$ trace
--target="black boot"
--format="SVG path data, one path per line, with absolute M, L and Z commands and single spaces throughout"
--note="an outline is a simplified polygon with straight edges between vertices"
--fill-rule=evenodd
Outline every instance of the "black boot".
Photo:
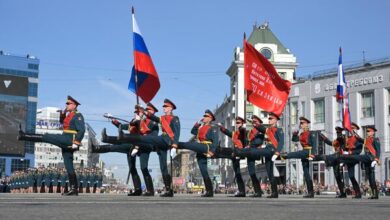
M 213 197 L 213 187 L 211 179 L 209 177 L 205 177 L 207 178 L 204 178 L 204 180 L 206 191 L 205 193 L 200 196 L 202 197 Z
M 372 188 L 372 196 L 368 198 L 371 199 L 379 199 L 378 190 L 376 188 Z
M 308 181 L 306 182 L 307 186 L 308 193 L 304 196 L 302 197 L 305 198 L 314 198 L 314 192 L 313 183 L 311 179 L 310 181 Z
M 160 195 L 162 197 L 173 197 L 174 195 L 173 191 L 171 187 L 171 177 L 170 175 L 166 175 L 164 176 L 163 177 L 164 183 L 166 188 L 166 192 Z
M 137 175 L 132 175 L 133 184 L 134 186 L 134 190 L 133 192 L 128 194 L 128 196 L 140 196 L 142 195 L 141 184 L 140 178 L 137 173 Z
M 356 179 L 351 179 L 351 183 L 352 181 L 353 188 L 355 192 L 355 196 L 351 198 L 356 199 L 361 199 L 362 197 L 359 184 L 357 183 Z
M 64 192 L 64 194 L 69 192 L 69 186 L 68 185 L 70 184 L 66 183 L 65 182 L 64 190 L 63 194 Z
M 153 181 L 150 175 L 144 175 L 145 183 L 147 191 L 146 192 L 141 195 L 143 196 L 154 196 L 154 190 Z
M 40 189 L 40 193 L 45 193 L 45 185 L 44 181 L 41 185 Z
M 122 142 L 118 141 L 118 137 L 114 136 L 108 136 L 106 132 L 106 128 L 103 129 L 101 134 L 102 138 L 101 137 L 102 142 L 107 143 L 114 144 L 118 144 Z
M 61 184 L 59 183 L 57 184 L 56 193 L 61 193 Z
M 25 133 L 21 130 L 19 130 L 19 134 L 17 138 L 17 140 L 26 141 L 38 142 L 42 142 L 42 139 L 43 135 L 41 134 L 35 134 Z
M 233 196 L 236 197 L 244 197 L 246 196 L 245 189 L 245 185 L 242 178 L 241 174 L 237 175 L 236 176 L 236 181 L 238 186 L 238 190 L 240 190 Z
M 256 176 L 251 177 L 252 179 L 252 186 L 253 184 L 254 194 L 250 197 L 262 197 L 263 192 L 262 192 L 259 181 L 258 180 Z
M 278 198 L 278 192 L 277 183 L 275 178 L 272 178 L 271 183 L 271 191 L 272 191 L 270 196 L 267 196 L 267 198 Z
M 65 193 L 65 192 L 61 195 L 66 196 L 78 196 L 78 186 L 77 177 L 75 173 L 71 174 L 69 174 L 69 180 L 70 188 L 69 192 Z

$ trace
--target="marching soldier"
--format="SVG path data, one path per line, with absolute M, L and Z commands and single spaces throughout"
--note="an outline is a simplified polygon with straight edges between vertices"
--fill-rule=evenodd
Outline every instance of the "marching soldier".
M 178 117 L 173 115 L 173 110 L 177 108 L 174 103 L 168 99 L 165 99 L 163 107 L 164 115 L 160 117 L 155 117 L 157 116 L 151 114 L 147 114 L 148 118 L 160 124 L 162 128 L 162 134 L 159 136 L 144 136 L 137 134 L 130 134 L 124 135 L 123 131 L 119 130 L 118 140 L 128 142 L 132 144 L 140 147 L 140 149 L 145 148 L 150 148 L 150 146 L 155 146 L 160 153 L 159 161 L 160 159 L 160 167 L 166 189 L 165 193 L 160 196 L 165 197 L 173 197 L 172 181 L 172 177 L 169 175 L 167 167 L 167 151 L 171 148 L 171 156 L 173 159 L 176 155 L 176 147 L 177 149 L 180 133 L 180 122 Z
M 65 166 L 68 173 L 71 190 L 63 195 L 78 195 L 77 186 L 77 178 L 74 170 L 73 163 L 73 152 L 78 150 L 85 133 L 85 126 L 84 119 L 81 113 L 77 112 L 77 108 L 80 104 L 79 102 L 70 96 L 69 95 L 66 104 L 66 110 L 60 114 L 60 121 L 63 125 L 63 129 L 64 129 L 62 134 L 34 134 L 24 133 L 21 129 L 19 132 L 18 140 L 22 140 L 36 142 L 44 142 L 52 144 L 57 146 L 61 148 Z
M 297 142 L 299 141 L 303 149 L 299 151 L 293 152 L 286 154 L 285 153 L 281 154 L 281 158 L 288 159 L 301 159 L 304 174 L 304 178 L 306 183 L 308 193 L 303 198 L 314 198 L 314 191 L 313 182 L 309 170 L 310 165 L 309 161 L 312 161 L 314 157 L 314 154 L 312 154 L 312 148 L 315 147 L 315 135 L 311 132 L 309 128 L 310 120 L 304 117 L 300 117 L 300 127 L 302 131 L 299 135 L 299 131 L 295 131 L 293 134 L 292 141 Z
M 149 155 L 153 149 L 153 145 L 145 146 L 141 149 L 137 146 L 132 145 L 127 143 L 121 143 L 121 141 L 118 141 L 117 137 L 111 136 L 107 136 L 104 129 L 102 135 L 102 141 L 105 142 L 115 144 L 113 145 L 107 145 L 93 146 L 93 152 L 105 153 L 106 152 L 115 152 L 126 153 L 128 156 L 129 169 L 132 176 L 133 181 L 135 189 L 134 192 L 127 194 L 130 196 L 137 196 L 141 195 L 146 196 L 154 196 L 154 190 L 153 181 L 148 169 Z M 147 114 L 154 115 L 158 110 L 151 103 L 147 103 L 146 109 L 144 109 L 137 105 L 135 111 L 136 115 L 134 119 L 130 122 L 130 125 L 125 125 L 121 124 L 116 120 L 114 118 L 113 123 L 124 130 L 129 130 L 133 134 L 140 134 L 144 136 L 150 135 L 157 136 L 159 128 L 157 123 L 145 117 L 145 110 Z M 146 192 L 142 194 L 141 185 L 140 179 L 136 169 L 136 156 L 138 155 L 140 159 L 140 164 L 141 170 L 143 174 L 145 183 L 147 190 Z
M 354 154 L 350 155 L 342 155 L 342 161 L 349 162 L 358 162 L 358 161 L 362 162 L 365 168 L 366 173 L 366 177 L 368 178 L 371 190 L 372 190 L 372 195 L 370 199 L 379 199 L 378 190 L 376 185 L 375 174 L 375 168 L 380 162 L 380 143 L 379 139 L 375 137 L 375 132 L 378 130 L 373 126 L 367 126 L 367 136 L 364 140 L 364 155 L 358 155 Z
M 207 159 L 213 157 L 215 152 L 218 140 L 217 132 L 217 128 L 210 123 L 215 120 L 215 116 L 210 110 L 206 110 L 200 123 L 196 122 L 196 123 L 190 132 L 194 135 L 196 135 L 196 141 L 186 142 L 179 142 L 178 148 L 183 149 L 188 149 L 193 151 L 197 153 L 197 160 L 199 168 L 203 178 L 206 189 L 206 192 L 201 197 L 213 197 L 213 185 L 208 173 L 207 166 Z
M 345 140 L 343 134 L 342 135 L 343 128 L 337 126 L 335 128 L 337 136 L 337 137 L 334 141 L 330 141 L 326 136 L 324 136 L 321 132 L 320 137 L 327 145 L 333 146 L 335 154 L 325 155 L 321 155 L 317 156 L 315 160 L 324 160 L 327 167 L 328 166 L 332 166 L 333 168 L 334 174 L 339 190 L 340 194 L 335 198 L 346 198 L 347 196 L 345 190 L 344 181 L 343 183 L 342 167 L 340 167 L 340 155 L 342 155 L 344 151 L 345 147 Z
M 362 151 L 363 147 L 364 140 L 357 134 L 357 131 L 361 128 L 355 123 L 351 123 L 352 132 L 347 135 L 345 143 L 345 151 L 342 153 L 345 155 L 360 155 L 361 151 Z M 355 165 L 359 163 L 355 161 L 353 162 L 345 162 L 346 167 L 347 165 L 349 178 L 352 184 L 353 188 L 355 192 L 355 196 L 353 198 L 357 199 L 361 199 L 361 194 L 360 187 L 355 177 Z
M 247 145 L 246 134 L 246 130 L 244 126 L 242 126 L 246 123 L 245 119 L 242 118 L 238 116 L 235 118 L 236 124 L 236 131 L 233 132 L 227 129 L 220 124 L 218 124 L 222 133 L 231 138 L 232 138 L 233 144 L 234 144 L 234 148 L 233 152 L 237 152 L 237 149 L 241 149 L 245 146 Z M 245 186 L 240 170 L 240 160 L 241 158 L 233 156 L 231 158 L 233 165 L 233 169 L 235 174 L 235 178 L 238 186 L 238 192 L 233 196 L 236 197 L 245 197 L 246 195 Z
M 254 119 L 256 119 L 254 125 L 254 129 L 263 134 L 265 147 L 264 148 L 260 145 L 260 141 L 249 148 L 242 149 L 237 151 L 236 154 L 238 156 L 242 156 L 252 160 L 259 160 L 264 156 L 267 173 L 271 186 L 272 194 L 266 198 L 278 198 L 278 192 L 277 183 L 273 173 L 274 161 L 279 157 L 280 153 L 283 148 L 284 144 L 284 136 L 282 128 L 277 128 L 277 124 L 278 120 L 280 120 L 279 116 L 271 112 L 268 118 L 270 127 L 266 128 L 261 122 L 259 118 L 255 116 Z M 256 131 L 251 131 L 252 135 Z M 254 138 L 249 138 L 250 140 Z

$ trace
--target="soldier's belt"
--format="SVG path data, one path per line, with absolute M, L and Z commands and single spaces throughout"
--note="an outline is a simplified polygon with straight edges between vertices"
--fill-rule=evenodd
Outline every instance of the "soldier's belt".
M 77 134 L 77 131 L 75 130 L 63 130 L 63 134 L 64 133 Z
M 311 146 L 307 145 L 308 146 L 304 146 L 303 149 L 306 150 L 311 150 L 313 148 Z
M 212 144 L 212 142 L 210 141 L 198 141 L 198 143 L 204 144 L 209 145 L 207 144 Z

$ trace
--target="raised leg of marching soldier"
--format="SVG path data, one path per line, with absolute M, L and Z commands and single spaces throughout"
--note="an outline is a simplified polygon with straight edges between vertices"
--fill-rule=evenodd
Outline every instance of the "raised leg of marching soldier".
M 247 164 L 248 172 L 250 176 L 254 190 L 254 195 L 253 193 L 252 197 L 261 197 L 263 193 L 261 189 L 259 180 L 256 175 L 255 160 L 250 158 L 247 158 Z
M 140 196 L 142 193 L 141 185 L 141 181 L 137 171 L 136 168 L 136 157 L 134 157 L 129 154 L 127 156 L 128 164 L 131 176 L 133 181 L 134 190 L 133 192 L 128 194 L 128 196 Z
M 355 165 L 359 163 L 354 163 L 350 162 L 352 163 L 346 163 L 346 165 L 348 169 L 348 175 L 351 182 L 354 190 L 355 192 L 355 196 L 351 198 L 357 199 L 360 199 L 362 197 L 361 194 L 360 187 L 355 177 Z
M 143 196 L 154 196 L 154 187 L 152 178 L 149 172 L 148 166 L 150 151 L 141 150 L 139 153 L 140 165 L 141 170 L 143 174 L 144 179 L 147 191 L 146 192 L 141 195 Z

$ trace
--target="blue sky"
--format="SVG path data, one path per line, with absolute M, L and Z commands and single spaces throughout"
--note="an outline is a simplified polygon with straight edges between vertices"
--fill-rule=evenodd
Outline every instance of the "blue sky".
M 163 98 L 168 98 L 174 101 L 178 107 L 176 114 L 181 118 L 182 130 L 181 140 L 188 140 L 193 123 L 200 118 L 206 108 L 213 109 L 222 102 L 229 89 L 229 79 L 225 73 L 233 59 L 233 51 L 236 46 L 242 46 L 242 37 L 244 32 L 250 34 L 255 23 L 259 24 L 269 20 L 271 29 L 279 39 L 297 58 L 299 64 L 297 75 L 311 74 L 316 71 L 336 67 L 338 56 L 338 47 L 343 46 L 343 61 L 346 65 L 362 61 L 362 52 L 365 51 L 366 59 L 376 59 L 390 56 L 390 29 L 388 23 L 390 19 L 390 2 L 382 0 L 320 1 L 299 0 L 291 1 L 222 0 L 204 1 L 167 0 L 163 1 L 87 0 L 79 1 L 73 0 L 63 1 L 41 0 L 0 0 L 0 49 L 8 53 L 24 55 L 29 53 L 41 59 L 38 107 L 54 106 L 63 108 L 67 94 L 72 95 L 82 103 L 79 109 L 98 134 L 105 126 L 110 134 L 116 134 L 114 127 L 100 116 L 107 111 L 124 118 L 131 117 L 136 98 L 127 89 L 132 64 L 132 47 L 131 6 L 135 6 L 137 21 L 160 77 L 161 88 L 153 103 L 161 107 Z M 105 154 L 100 157 L 109 165 L 118 167 L 117 174 L 124 177 L 127 172 L 125 157 L 119 154 Z M 151 166 L 155 175 L 158 170 L 158 163 L 153 155 Z

